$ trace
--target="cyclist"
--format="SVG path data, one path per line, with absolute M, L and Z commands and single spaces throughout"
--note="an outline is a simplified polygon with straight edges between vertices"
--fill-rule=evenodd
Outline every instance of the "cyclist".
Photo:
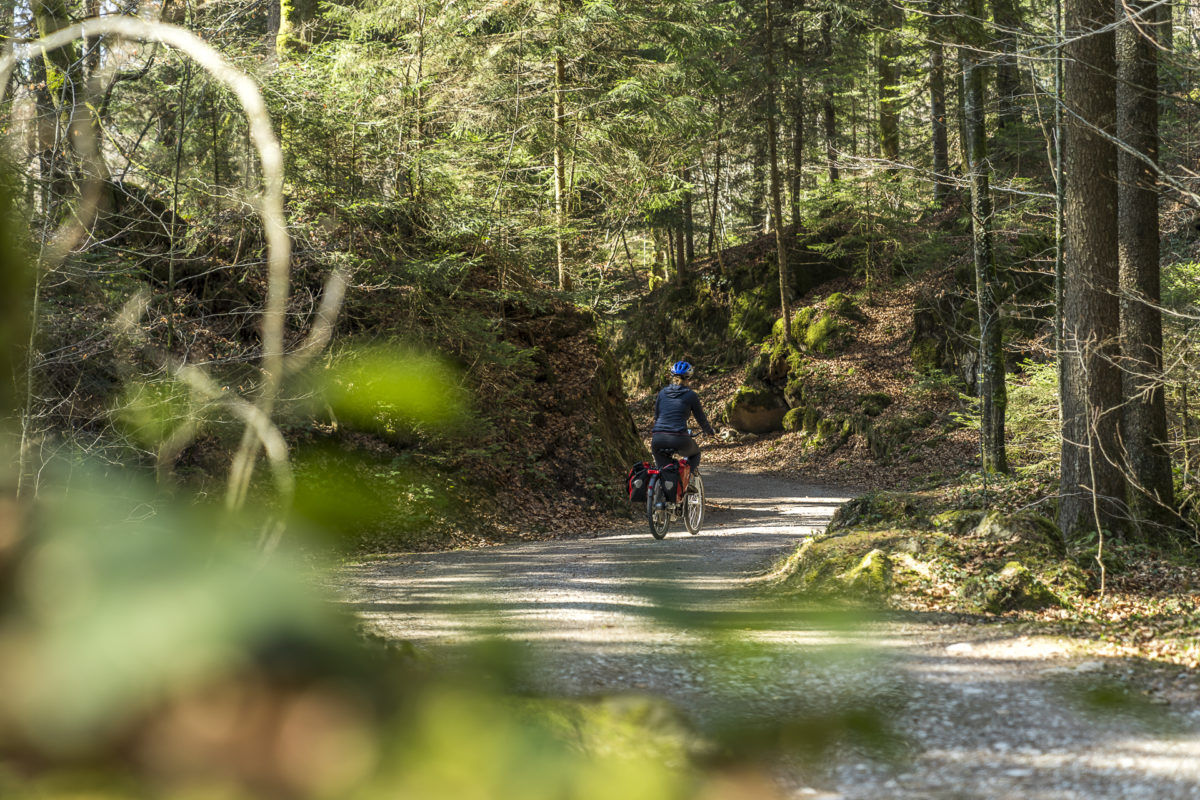
M 713 435 L 714 431 L 703 411 L 699 398 L 695 391 L 687 386 L 687 382 L 693 371 L 692 365 L 685 361 L 678 361 L 671 367 L 672 383 L 661 390 L 656 397 L 651 446 L 657 468 L 661 468 L 671 461 L 672 452 L 678 453 L 680 457 L 687 459 L 691 468 L 696 469 L 700 462 L 700 449 L 688 432 L 688 419 L 693 415 L 705 433 Z

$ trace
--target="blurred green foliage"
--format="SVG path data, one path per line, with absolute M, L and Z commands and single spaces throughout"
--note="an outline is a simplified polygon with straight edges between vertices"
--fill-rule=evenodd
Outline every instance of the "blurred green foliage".
M 115 410 L 116 420 L 141 444 L 154 449 L 182 426 L 199 423 L 206 410 L 195 401 L 187 387 L 172 378 L 161 377 L 156 379 L 141 381 L 132 381 L 126 385 Z
M 394 434 L 418 427 L 448 428 L 465 421 L 466 398 L 457 375 L 445 361 L 415 349 L 382 345 L 345 350 L 318 378 L 325 400 L 337 418 L 349 422 L 362 429 Z
M 693 777 L 677 757 L 664 764 L 661 748 L 638 748 L 631 728 L 608 715 L 510 698 L 502 685 L 467 668 L 455 674 L 396 650 L 388 650 L 357 635 L 352 617 L 318 587 L 324 571 L 293 551 L 265 561 L 238 536 L 215 536 L 239 521 L 166 501 L 138 484 L 109 478 L 64 493 L 46 492 L 32 517 L 10 502 L 0 506 L 4 532 L 0 563 L 5 579 L 0 599 L 0 731 L 0 796 L 7 798 L 111 797 L 330 798 L 665 798 L 689 796 Z M 587 748 L 577 746 L 577 731 L 592 727 Z M 570 736 L 563 733 L 564 714 L 573 719 Z

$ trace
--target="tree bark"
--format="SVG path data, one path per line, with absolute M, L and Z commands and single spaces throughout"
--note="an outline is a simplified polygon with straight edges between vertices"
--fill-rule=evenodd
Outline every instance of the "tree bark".
M 752 172 L 751 201 L 749 212 L 753 230 L 760 234 L 768 234 L 771 230 L 770 222 L 769 199 L 770 191 L 768 173 L 769 172 L 767 146 L 763 136 L 755 134 L 754 138 L 751 168 Z
M 940 39 L 941 27 L 937 23 L 937 15 L 941 12 L 940 3 L 935 3 L 931 10 L 935 20 L 931 26 L 930 65 L 930 99 L 933 167 L 934 173 L 934 203 L 940 206 L 944 205 L 952 189 L 949 173 L 948 139 L 947 132 L 945 82 L 944 49 Z
M 1109 136 L 1115 133 L 1116 106 L 1114 24 L 1115 10 L 1112 0 L 1066 0 L 1064 7 L 1065 33 L 1064 100 L 1069 110 L 1067 121 L 1065 225 L 1063 381 L 1060 387 L 1063 416 L 1059 525 L 1067 537 L 1077 537 L 1087 530 L 1121 531 L 1126 485 L 1117 460 L 1122 376 L 1116 363 L 1119 332 L 1117 217 L 1117 151 Z
M 899 88 L 899 52 L 898 29 L 903 23 L 903 12 L 885 0 L 882 10 L 881 28 L 877 36 L 876 58 L 878 89 L 878 129 L 880 156 L 887 164 L 886 170 L 890 176 L 898 176 L 900 139 Z
M 987 472 L 1008 472 L 1005 442 L 1006 384 L 999 309 L 995 294 L 998 283 L 994 253 L 992 224 L 993 206 L 991 195 L 984 110 L 984 77 L 978 51 L 964 47 L 963 56 L 966 106 L 965 113 L 971 196 L 972 233 L 979 328 L 980 383 L 979 387 L 983 469 Z M 978 18 L 982 9 L 982 0 L 973 0 L 971 13 Z
M 553 97 L 554 131 L 553 157 L 554 161 L 555 243 L 557 278 L 557 283 L 559 291 L 569 291 L 573 286 L 566 264 L 565 245 L 565 231 L 567 224 L 566 190 L 565 175 L 566 166 L 564 149 L 566 137 L 565 122 L 565 61 L 560 47 L 555 52 L 555 73 Z M 563 14 L 563 6 L 560 0 L 558 6 L 558 25 L 561 30 Z
M 1128 468 L 1133 484 L 1128 495 L 1134 518 L 1164 525 L 1170 525 L 1174 498 L 1170 457 L 1166 448 L 1167 426 L 1163 381 L 1162 322 L 1160 310 L 1160 263 L 1157 176 L 1152 165 L 1158 160 L 1158 52 L 1154 38 L 1152 0 L 1127 0 L 1125 23 L 1117 31 L 1117 137 L 1146 160 L 1123 150 L 1118 154 L 1118 210 L 1121 356 L 1124 398 L 1122 428 Z
M 793 67 L 790 84 L 791 90 L 793 128 L 790 190 L 791 218 L 791 225 L 798 230 L 801 222 L 800 201 L 805 139 L 804 111 L 805 95 L 804 79 L 805 67 L 805 37 L 803 18 L 795 19 L 796 34 L 790 58 Z M 803 9 L 803 0 L 789 0 L 789 4 L 794 16 L 796 11 Z
M 827 9 L 822 16 L 821 24 L 822 50 L 824 65 L 822 76 L 824 130 L 825 136 L 828 176 L 831 182 L 839 181 L 840 175 L 837 161 L 836 138 L 835 90 L 830 67 L 833 52 L 832 43 L 832 11 Z
M 713 252 L 717 229 L 719 202 L 719 193 L 722 164 L 721 160 L 722 152 L 722 138 L 721 133 L 723 121 L 723 98 L 718 98 L 715 151 L 712 194 L 712 200 L 710 208 L 710 223 L 707 247 L 709 255 Z
M 771 207 L 774 220 L 781 308 L 786 339 L 791 340 L 790 283 L 789 279 L 787 245 L 782 213 L 782 182 L 779 168 L 777 146 L 777 80 L 774 57 L 774 24 L 771 0 L 765 0 L 765 21 L 767 43 L 765 60 L 767 85 L 767 131 L 769 156 Z
M 695 250 L 694 241 L 695 237 L 694 216 L 694 195 L 690 188 L 685 191 L 683 206 L 683 223 L 685 246 L 686 264 L 690 267 L 694 260 Z M 691 182 L 691 168 L 685 167 L 682 174 L 682 180 L 690 186 Z
M 682 215 L 681 213 L 673 226 L 672 236 L 674 241 L 675 263 L 676 267 L 675 274 L 675 281 L 677 285 L 682 286 L 686 280 L 687 264 L 685 249 L 685 236 Z
M 73 44 L 45 52 L 34 71 L 39 74 L 37 91 L 39 159 L 41 178 L 46 190 L 43 196 L 43 212 L 56 222 L 67 198 L 73 194 L 73 184 L 70 174 L 67 154 L 77 143 L 76 108 L 83 103 L 85 91 L 81 73 L 82 62 L 77 44 Z M 70 10 L 65 0 L 34 0 L 32 10 L 38 35 L 46 36 L 70 24 Z
M 1005 129 L 1022 122 L 1020 103 L 1021 86 L 1019 66 L 1017 60 L 1017 31 L 1021 24 L 1018 6 L 1011 0 L 992 0 L 993 18 L 997 32 L 997 41 L 992 46 L 1002 54 L 996 68 L 996 85 L 999 102 L 997 121 L 999 128 Z
M 317 14 L 318 6 L 317 0 L 280 0 L 279 5 L 276 41 L 276 51 L 281 58 L 289 53 L 305 53 L 312 41 L 310 27 Z

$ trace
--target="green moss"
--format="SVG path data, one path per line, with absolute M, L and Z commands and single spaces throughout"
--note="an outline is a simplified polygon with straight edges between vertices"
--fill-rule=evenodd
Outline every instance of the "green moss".
M 910 354 L 915 370 L 920 373 L 932 372 L 939 368 L 938 346 L 936 340 L 929 338 L 925 338 L 912 343 Z
M 849 318 L 856 318 L 862 315 L 854 301 L 850 296 L 840 292 L 836 292 L 825 298 L 825 306 L 830 313 Z
M 798 408 L 804 404 L 805 398 L 805 383 L 803 379 L 798 377 L 791 377 L 786 386 L 784 392 L 784 397 L 788 404 L 794 408 Z
M 847 596 L 869 600 L 878 600 L 888 596 L 893 585 L 896 563 L 888 554 L 889 550 L 902 549 L 896 535 L 865 532 L 853 532 L 848 535 L 819 536 L 808 539 L 784 562 L 779 571 L 783 589 L 821 596 Z
M 768 381 L 771 371 L 770 367 L 772 362 L 770 350 L 764 345 L 748 368 L 747 369 L 746 378 L 747 382 L 765 383 Z
M 994 510 L 983 517 L 971 535 L 976 538 L 998 545 L 1002 545 L 1012 557 L 1024 560 L 1035 559 L 1060 559 L 1066 556 L 1065 541 L 1060 531 L 1053 522 L 1036 514 L 1025 512 L 1009 514 Z
M 852 594 L 873 597 L 880 597 L 887 594 L 892 581 L 893 563 L 891 558 L 880 549 L 873 549 L 864 555 L 855 566 L 838 576 L 846 591 Z
M 829 525 L 831 531 L 855 528 L 870 528 L 925 527 L 928 523 L 928 499 L 913 493 L 887 491 L 879 491 L 866 494 L 845 503 L 837 509 Z
M 818 420 L 816 428 L 816 436 L 820 441 L 825 442 L 840 438 L 839 433 L 840 426 L 837 420 L 826 418 L 822 418 Z
M 739 405 L 745 404 L 759 406 L 763 406 L 776 403 L 778 399 L 776 395 L 768 389 L 761 387 L 756 387 L 743 385 L 738 390 L 729 404 L 729 408 L 735 408 Z
M 795 312 L 793 319 L 793 331 L 806 330 L 815 318 L 818 312 L 818 308 L 811 306 L 806 306 Z
M 805 414 L 807 410 L 803 408 L 793 408 L 784 416 L 783 425 L 784 432 L 798 432 L 804 430 L 804 422 Z
M 948 530 L 957 535 L 964 535 L 976 528 L 984 515 L 984 512 L 968 510 L 948 510 L 934 515 L 931 519 L 933 527 L 939 530 Z
M 892 399 L 888 394 L 881 392 L 875 392 L 862 395 L 858 402 L 865 415 L 872 417 L 879 416 L 886 408 L 892 404 Z
M 961 588 L 960 595 L 968 608 L 985 613 L 999 614 L 1007 611 L 1036 610 L 1062 605 L 1061 601 L 1050 588 L 1019 561 L 1009 561 L 997 573 L 968 579 Z
M 818 352 L 828 352 L 831 347 L 833 338 L 842 328 L 832 314 L 821 314 L 808 327 L 804 335 L 804 343 L 809 351 Z
M 767 289 L 761 287 L 751 291 L 733 295 L 729 326 L 730 333 L 747 344 L 756 344 L 769 336 L 776 319 L 774 311 L 775 305 L 766 297 Z

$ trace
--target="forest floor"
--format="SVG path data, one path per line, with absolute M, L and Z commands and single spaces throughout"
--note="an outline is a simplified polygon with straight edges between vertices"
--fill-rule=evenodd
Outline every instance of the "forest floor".
M 572 541 L 531 542 L 476 550 L 380 557 L 346 568 L 342 594 L 373 632 L 412 643 L 435 659 L 460 657 L 484 639 L 501 638 L 518 652 L 519 683 L 536 694 L 580 698 L 662 698 L 696 735 L 695 754 L 709 762 L 751 745 L 780 753 L 760 768 L 772 777 L 770 793 L 751 796 L 868 798 L 1017 797 L 1027 798 L 1196 797 L 1200 786 L 1200 696 L 1196 673 L 1097 653 L 1082 638 L 1037 635 L 1031 628 L 990 618 L 939 613 L 883 612 L 814 606 L 772 589 L 771 569 L 805 537 L 822 529 L 848 493 L 722 467 L 704 470 L 712 512 L 699 536 L 688 536 L 680 524 L 664 541 L 654 541 L 641 525 Z

